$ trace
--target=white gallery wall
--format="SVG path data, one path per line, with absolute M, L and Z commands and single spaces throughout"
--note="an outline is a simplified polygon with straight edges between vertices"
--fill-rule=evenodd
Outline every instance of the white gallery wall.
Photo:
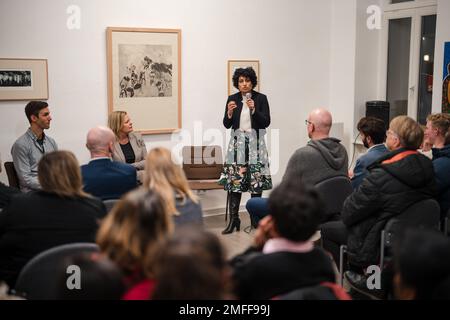
M 105 31 L 107 27 L 178 28 L 182 30 L 182 105 L 183 127 L 193 135 L 194 122 L 198 122 L 203 129 L 218 128 L 225 134 L 222 124 L 222 119 L 227 93 L 227 59 L 260 59 L 261 91 L 268 95 L 272 118 L 271 130 L 278 129 L 279 141 L 272 157 L 273 168 L 279 170 L 274 176 L 274 183 L 279 182 L 291 153 L 307 141 L 304 120 L 314 107 L 329 105 L 331 51 L 333 43 L 339 44 L 339 40 L 331 42 L 332 0 L 297 1 L 287 0 L 250 0 L 243 2 L 236 0 L 167 0 L 163 1 L 143 0 L 118 1 L 104 0 L 27 0 L 1 0 L 0 5 L 0 58 L 48 58 L 50 97 L 48 101 L 53 119 L 49 135 L 56 139 L 60 148 L 73 151 L 81 163 L 86 163 L 89 157 L 84 145 L 86 132 L 93 126 L 107 123 L 107 75 Z M 24 113 L 25 102 L 2 102 L 0 104 L 0 152 L 3 162 L 11 159 L 10 148 L 16 138 L 25 132 L 28 126 Z M 81 10 L 81 30 L 70 30 L 65 26 L 69 15 L 65 12 L 70 5 L 77 5 Z M 224 191 L 216 191 L 202 197 L 204 209 L 224 208 Z M 148 149 L 160 145 L 170 147 L 176 144 L 170 135 L 145 136 Z M 6 175 L 2 172 L 0 181 L 7 182 Z
M 329 108 L 333 115 L 333 122 L 340 123 L 344 123 L 344 130 L 342 140 L 350 154 L 351 148 L 351 142 L 353 135 L 353 109 L 355 98 L 355 62 L 356 46 L 357 14 L 356 7 L 358 0 L 343 0 L 332 2 L 332 10 L 330 31 L 331 37 L 331 45 L 329 54 L 330 60 L 330 93 Z
M 275 184 L 280 181 L 290 155 L 308 141 L 304 121 L 314 107 L 328 107 L 333 113 L 335 122 L 343 123 L 343 141 L 351 157 L 356 121 L 365 114 L 365 101 L 379 99 L 379 56 L 381 31 L 367 29 L 367 7 L 372 4 L 380 5 L 381 0 L 250 0 L 243 2 L 236 0 L 131 0 L 127 2 L 106 0 L 1 0 L 0 5 L 0 58 L 48 58 L 49 76 L 50 106 L 53 118 L 52 127 L 47 133 L 55 138 L 61 148 L 73 151 L 81 163 L 86 163 L 89 158 L 84 139 L 89 128 L 100 124 L 105 126 L 107 117 L 107 75 L 105 30 L 109 26 L 147 28 L 178 28 L 182 30 L 182 126 L 193 139 L 185 144 L 211 144 L 211 138 L 201 139 L 208 129 L 219 129 L 224 135 L 217 141 L 224 146 L 226 131 L 221 124 L 227 92 L 227 59 L 260 59 L 260 75 L 261 91 L 268 95 L 271 108 L 272 122 L 268 135 Z M 28 126 L 23 110 L 26 102 L 0 101 L 0 154 L 3 161 L 11 160 L 10 149 L 15 139 L 26 131 Z M 450 40 L 450 0 L 438 0 L 438 17 L 433 111 L 440 110 L 444 42 Z M 214 191 L 202 196 L 204 210 L 210 213 L 223 211 L 225 196 L 224 191 Z M 180 134 L 144 136 L 148 149 L 158 146 L 174 147 L 178 143 Z M 66 11 L 73 4 L 81 9 L 81 29 L 69 30 L 66 25 L 70 15 Z M 6 175 L 1 172 L 0 181 L 7 182 Z

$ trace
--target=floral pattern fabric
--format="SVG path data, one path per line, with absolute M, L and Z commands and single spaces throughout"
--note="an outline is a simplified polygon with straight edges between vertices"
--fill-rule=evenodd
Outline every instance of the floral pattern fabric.
M 268 190 L 272 189 L 272 181 L 270 173 L 268 153 L 263 135 L 258 139 L 256 131 L 246 132 L 237 130 L 232 132 L 231 138 L 228 146 L 224 168 L 218 183 L 224 186 L 224 190 L 232 192 L 249 192 L 253 194 L 261 194 L 264 190 Z

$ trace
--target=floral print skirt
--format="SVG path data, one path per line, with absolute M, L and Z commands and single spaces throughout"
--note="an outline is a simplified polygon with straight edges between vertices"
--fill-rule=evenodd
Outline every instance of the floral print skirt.
M 267 149 L 263 135 L 258 139 L 255 131 L 247 132 L 237 130 L 232 132 L 231 138 L 228 146 L 224 168 L 218 183 L 224 186 L 225 191 L 234 192 L 249 192 L 253 194 L 261 194 L 264 190 L 268 190 L 272 189 L 272 181 L 270 173 Z

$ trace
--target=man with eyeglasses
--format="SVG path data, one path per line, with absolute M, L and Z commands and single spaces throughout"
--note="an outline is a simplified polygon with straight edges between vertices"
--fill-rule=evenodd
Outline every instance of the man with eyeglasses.
M 332 124 L 332 117 L 329 111 L 322 109 L 316 109 L 311 112 L 305 122 L 310 140 L 307 145 L 297 150 L 291 157 L 288 163 L 284 177 L 291 176 L 296 176 L 301 177 L 302 181 L 307 184 L 313 185 L 330 178 L 338 176 L 347 176 L 348 157 L 347 152 L 340 140 L 329 136 Z
M 288 163 L 283 179 L 284 180 L 289 177 L 295 177 L 300 179 L 306 184 L 311 185 L 315 185 L 320 182 L 338 176 L 348 177 L 348 157 L 346 149 L 340 142 L 340 140 L 329 136 L 332 125 L 332 116 L 330 112 L 324 109 L 316 109 L 311 112 L 305 122 L 307 128 L 308 136 L 311 140 L 303 147 L 298 149 L 291 157 Z M 255 198 L 248 201 L 246 207 L 250 215 L 254 225 L 256 228 L 258 221 L 268 214 L 267 198 Z
M 18 176 L 21 191 L 26 192 L 40 189 L 40 185 L 38 179 L 38 164 L 43 155 L 58 149 L 55 140 L 45 134 L 44 130 L 49 129 L 51 120 L 50 112 L 47 103 L 42 101 L 30 101 L 25 108 L 25 113 L 28 119 L 30 126 L 26 133 L 17 139 L 11 150 L 14 166 Z

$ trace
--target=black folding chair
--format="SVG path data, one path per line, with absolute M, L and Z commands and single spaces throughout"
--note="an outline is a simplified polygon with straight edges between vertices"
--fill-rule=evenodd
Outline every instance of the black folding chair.
M 434 199 L 427 199 L 418 202 L 410 206 L 402 213 L 388 220 L 380 235 L 380 255 L 379 266 L 382 271 L 385 263 L 386 254 L 391 248 L 394 241 L 394 236 L 399 235 L 405 228 L 409 227 L 430 228 L 437 229 L 439 228 L 440 214 L 440 210 L 439 203 Z M 345 261 L 345 257 L 348 253 L 346 245 L 341 245 L 340 250 L 339 268 L 340 274 L 340 284 L 342 285 L 343 281 Z
M 329 221 L 336 220 L 335 218 L 340 216 L 343 206 L 345 200 L 353 191 L 350 179 L 344 176 L 338 176 L 322 181 L 315 185 L 315 187 L 324 202 L 325 206 L 325 218 L 323 222 L 327 222 Z
M 93 243 L 73 243 L 59 246 L 49 249 L 37 255 L 27 263 L 20 273 L 14 289 L 14 294 L 22 296 L 29 300 L 52 300 L 57 298 L 58 286 L 61 275 L 57 273 L 62 271 L 61 266 L 64 260 L 70 256 L 86 252 L 99 252 L 98 246 Z

